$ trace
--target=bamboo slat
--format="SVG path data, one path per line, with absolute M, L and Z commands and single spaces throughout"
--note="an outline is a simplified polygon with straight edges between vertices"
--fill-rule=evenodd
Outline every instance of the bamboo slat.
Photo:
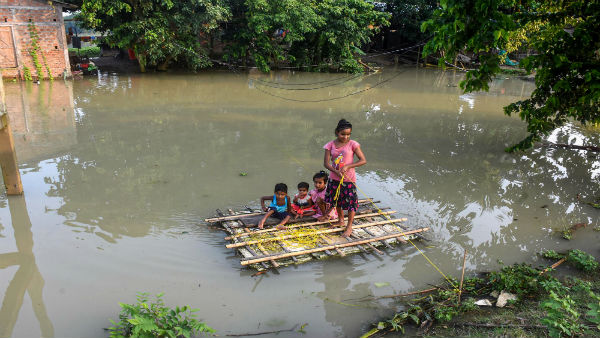
M 257 245 L 258 249 L 264 254 L 268 254 L 268 253 L 260 243 L 258 244 Z M 271 263 L 274 268 L 279 268 L 279 264 L 274 260 L 272 258 L 269 262 Z
M 247 265 L 272 260 L 307 254 L 339 248 L 349 247 L 367 243 L 389 239 L 408 235 L 415 234 L 429 230 L 429 228 L 422 228 L 414 230 L 408 231 L 402 233 L 394 234 L 356 241 L 340 244 L 329 245 L 311 249 L 295 252 L 280 254 L 276 254 L 267 256 L 259 257 L 253 259 L 247 260 L 242 260 L 240 265 Z
M 224 221 L 229 220 L 231 220 L 253 216 L 263 215 L 266 213 L 262 212 L 255 212 L 251 213 L 246 213 L 228 216 L 223 216 L 212 218 L 208 218 L 204 220 L 205 222 L 212 223 Z M 360 204 L 364 204 L 370 201 L 368 200 L 370 199 L 362 199 L 358 200 L 359 205 Z M 379 201 L 375 201 L 372 203 L 376 203 Z
M 270 228 L 268 229 L 259 230 L 257 231 L 240 233 L 230 236 L 223 238 L 226 240 L 231 240 L 236 238 L 243 237 L 254 234 L 259 234 L 276 231 L 282 231 L 275 228 Z M 318 222 L 300 223 L 293 223 L 286 226 L 289 230 L 291 228 L 304 227 L 308 227 L 318 225 L 328 224 L 332 221 L 316 221 Z M 359 219 L 367 217 L 371 217 L 383 215 L 389 215 L 397 212 L 392 210 L 393 211 L 388 211 L 380 213 L 379 212 L 375 213 L 371 213 L 356 215 L 354 219 Z M 397 221 L 407 220 L 406 218 L 402 218 Z
M 332 241 L 324 235 L 323 234 L 319 234 L 320 238 L 326 243 L 331 245 L 332 243 Z M 345 253 L 337 248 L 335 249 L 338 254 L 343 257 L 345 256 Z M 333 254 L 328 250 L 325 250 L 325 252 L 331 255 Z M 316 229 L 315 228 L 311 226 L 310 228 L 312 229 Z
M 368 229 L 366 228 L 364 228 L 363 231 L 364 231 L 368 234 L 373 237 L 377 236 L 376 235 Z M 388 248 L 392 248 L 392 247 L 389 243 L 385 241 L 382 241 L 380 242 Z
M 365 245 L 367 246 L 378 254 L 381 255 L 385 254 L 383 252 L 379 250 L 370 243 L 366 243 Z M 350 236 L 356 240 L 360 240 L 363 239 L 353 234 Z
M 249 246 L 246 246 L 245 249 L 254 257 L 258 256 L 256 252 Z M 222 225 L 228 232 L 232 232 L 232 230 L 226 222 L 225 221 Z M 221 210 L 220 209 L 216 209 L 217 214 L 221 216 L 223 216 L 223 214 Z M 261 262 L 261 265 L 264 267 L 262 268 L 268 269 L 268 265 L 264 262 Z
M 284 240 L 286 239 L 304 237 L 314 235 L 337 232 L 345 230 L 345 227 L 336 227 L 338 228 L 325 229 L 321 230 L 311 233 L 296 235 L 286 235 L 256 240 L 233 243 L 226 245 L 226 248 L 234 248 L 243 246 L 272 241 Z M 353 225 L 353 228 L 360 228 L 380 225 L 400 222 L 407 219 L 393 219 L 387 220 Z

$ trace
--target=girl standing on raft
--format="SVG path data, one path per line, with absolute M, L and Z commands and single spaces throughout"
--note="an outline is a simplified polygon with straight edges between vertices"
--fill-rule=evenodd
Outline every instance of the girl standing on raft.
M 323 148 L 325 149 L 324 161 L 324 165 L 330 172 L 326 190 L 325 202 L 331 206 L 323 218 L 328 219 L 329 212 L 331 208 L 336 207 L 340 226 L 344 226 L 344 215 L 343 210 L 348 210 L 348 223 L 341 237 L 349 237 L 352 233 L 352 224 L 358 205 L 357 191 L 355 183 L 356 179 L 354 168 L 366 164 L 367 162 L 358 142 L 350 139 L 352 128 L 352 124 L 341 118 L 335 130 L 336 139 L 327 143 Z M 354 162 L 354 154 L 358 157 L 358 162 Z

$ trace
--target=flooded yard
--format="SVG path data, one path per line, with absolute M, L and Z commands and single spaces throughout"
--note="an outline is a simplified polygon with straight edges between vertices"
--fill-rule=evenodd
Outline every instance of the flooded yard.
M 194 74 L 100 75 L 79 80 L 46 82 L 39 84 L 5 83 L 5 90 L 25 194 L 11 197 L 0 191 L 0 337 L 105 337 L 110 318 L 116 320 L 120 302 L 134 303 L 136 292 L 164 293 L 167 305 L 189 305 L 200 309 L 198 316 L 221 335 L 284 329 L 306 322 L 307 337 L 355 337 L 368 330 L 371 322 L 394 312 L 394 301 L 356 302 L 359 297 L 407 292 L 428 287 L 444 278 L 409 244 L 385 250 L 385 255 L 361 254 L 288 267 L 253 277 L 254 271 L 242 267 L 234 250 L 225 249 L 224 233 L 203 223 L 204 218 L 215 216 L 215 209 L 257 207 L 260 196 L 271 194 L 276 182 L 286 182 L 292 195 L 298 182 L 311 180 L 314 173 L 323 169 L 323 145 L 334 138 L 333 129 L 341 117 L 353 122 L 352 138 L 360 143 L 369 164 L 357 169 L 357 185 L 364 193 L 406 217 L 409 228 L 430 227 L 429 240 L 417 244 L 445 274 L 459 278 L 465 248 L 467 252 L 467 274 L 497 268 L 499 259 L 506 263 L 521 261 L 547 264 L 535 255 L 543 249 L 583 249 L 599 258 L 600 233 L 591 228 L 600 225 L 600 211 L 576 199 L 592 200 L 600 195 L 600 159 L 595 152 L 541 148 L 511 155 L 503 150 L 526 136 L 524 122 L 504 115 L 501 107 L 528 96 L 534 87 L 533 83 L 503 76 L 493 82 L 489 93 L 463 94 L 458 85 L 464 74 L 411 68 L 389 68 L 378 74 L 357 76 L 279 71 L 270 74 L 218 72 Z M 550 135 L 551 142 L 600 145 L 599 132 L 569 124 Z M 569 242 L 554 232 L 581 222 L 591 225 L 577 231 Z M 294 336 L 298 333 L 281 333 L 279 337 Z M 390 283 L 378 288 L 374 283 Z

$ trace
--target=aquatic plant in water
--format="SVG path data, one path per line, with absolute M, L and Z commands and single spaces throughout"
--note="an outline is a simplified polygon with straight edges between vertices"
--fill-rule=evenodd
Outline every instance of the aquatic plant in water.
M 216 331 L 197 319 L 196 320 L 194 312 L 198 311 L 187 306 L 171 308 L 166 307 L 162 299 L 163 293 L 157 294 L 155 302 L 149 302 L 148 293 L 138 293 L 137 299 L 137 303 L 133 304 L 119 303 L 122 309 L 119 315 L 119 322 L 111 321 L 114 326 L 109 328 L 110 338 L 141 337 L 179 337 L 183 336 L 188 338 L 197 333 L 213 333 Z

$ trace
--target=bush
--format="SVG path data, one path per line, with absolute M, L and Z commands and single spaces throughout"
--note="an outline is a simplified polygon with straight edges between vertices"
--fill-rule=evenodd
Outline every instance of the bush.
M 84 47 L 80 49 L 74 48 L 70 48 L 68 49 L 69 53 L 75 53 L 77 56 L 82 57 L 99 57 L 100 55 L 100 47 L 95 46 L 92 46 L 88 47 Z
M 156 301 L 148 303 L 148 293 L 138 293 L 136 304 L 129 304 L 119 303 L 122 309 L 119 315 L 119 322 L 111 321 L 114 326 L 109 328 L 110 338 L 141 337 L 170 337 L 174 338 L 183 336 L 188 338 L 197 333 L 215 333 L 213 329 L 195 318 L 196 309 L 192 309 L 187 306 L 179 307 L 172 309 L 166 307 L 162 299 L 163 294 L 161 293 L 156 296 Z

